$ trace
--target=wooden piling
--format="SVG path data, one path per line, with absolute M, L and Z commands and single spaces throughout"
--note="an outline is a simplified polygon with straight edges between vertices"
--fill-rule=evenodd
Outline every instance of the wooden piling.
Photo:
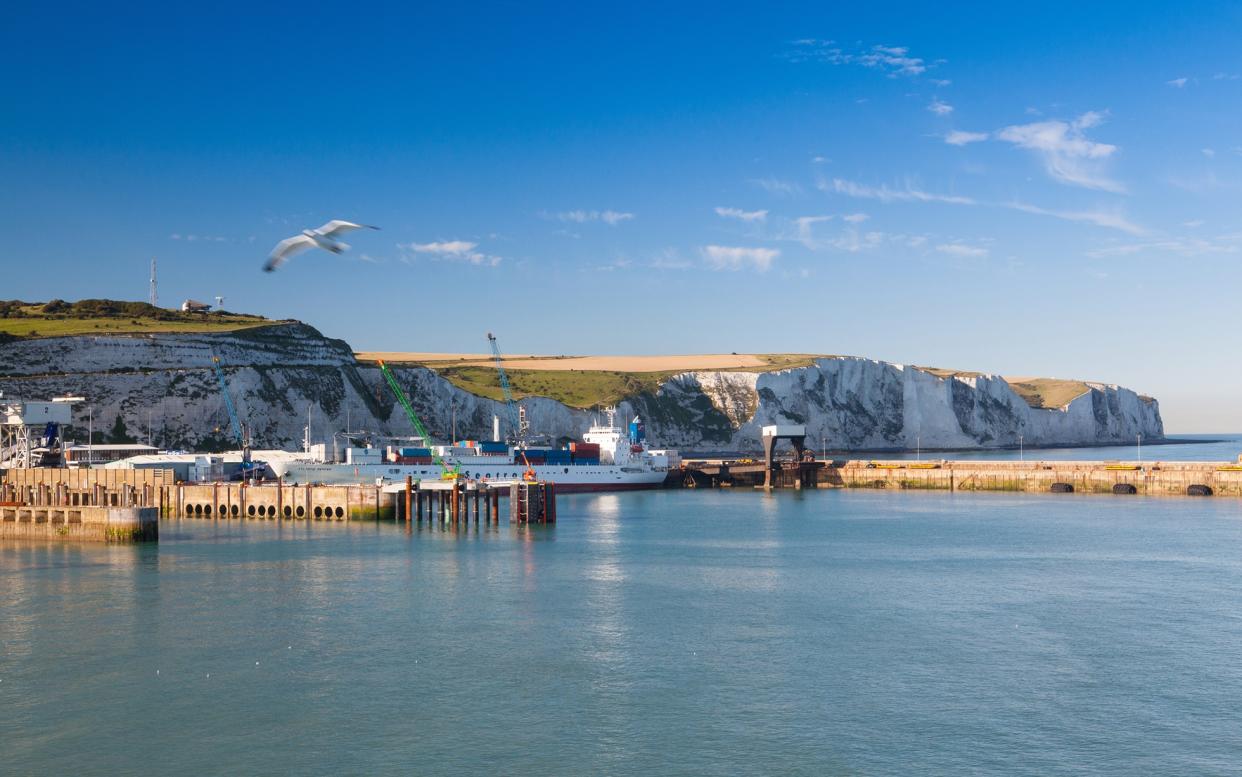
M 411 523 L 411 512 L 413 497 L 413 485 L 412 476 L 407 475 L 405 485 L 405 508 L 403 517 L 405 522 Z

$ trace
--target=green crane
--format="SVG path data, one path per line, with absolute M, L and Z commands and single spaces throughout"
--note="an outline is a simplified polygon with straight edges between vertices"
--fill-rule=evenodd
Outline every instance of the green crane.
M 229 393 L 226 381 L 220 363 L 219 357 L 213 355 L 212 360 L 215 373 L 217 378 L 225 401 L 226 407 L 231 423 L 234 435 L 239 446 L 244 446 L 243 435 L 241 425 L 236 410 Z
M 497 339 L 492 332 L 488 332 L 487 336 L 497 368 L 503 396 L 507 407 L 514 443 L 519 446 L 523 440 L 525 431 L 522 427 L 519 410 L 511 389 L 510 383 L 503 365 L 503 358 L 499 349 Z
M 242 452 L 242 469 L 244 473 L 249 471 L 253 468 L 248 437 L 239 418 L 229 393 L 227 383 L 221 367 L 220 359 L 213 354 L 212 359 L 214 370 L 223 395 L 235 438 Z
M 526 428 L 513 395 L 510 383 L 503 365 L 503 358 L 499 349 L 497 339 L 492 332 L 488 332 L 487 336 L 497 368 L 504 398 L 506 402 L 512 428 L 513 440 L 517 454 L 520 456 L 525 467 L 522 479 L 533 482 L 538 478 L 527 457 L 525 451 Z
M 460 476 L 460 471 L 456 466 L 451 468 L 435 451 L 430 435 L 414 410 L 408 398 L 387 366 L 381 359 L 377 363 L 389 386 L 400 403 L 416 431 L 423 439 L 432 452 L 433 461 L 442 469 L 441 479 L 450 480 L 455 479 Z

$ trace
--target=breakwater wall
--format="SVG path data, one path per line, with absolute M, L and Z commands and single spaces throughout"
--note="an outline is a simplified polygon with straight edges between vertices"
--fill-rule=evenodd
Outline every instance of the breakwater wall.
M 172 470 L 128 470 L 10 469 L 0 471 L 0 503 L 34 507 L 122 507 L 153 508 L 158 518 L 224 518 L 346 520 L 395 518 L 396 496 L 373 485 L 318 486 L 271 483 L 250 486 L 239 483 L 177 483 Z
M 61 506 L 20 506 L 0 505 L 0 539 L 40 540 L 80 542 L 108 542 L 121 543 L 141 541 L 153 541 L 158 539 L 158 510 L 154 508 L 129 507 Z
M 991 491 L 1132 494 L 1156 496 L 1219 496 L 1242 497 L 1242 467 L 1235 463 L 1215 462 L 1140 463 L 1136 462 L 1014 462 L 948 461 L 944 462 L 832 462 L 823 469 L 821 480 L 829 486 L 922 489 L 958 491 Z
M 1046 493 L 1134 494 L 1156 496 L 1209 496 L 1242 497 L 1242 462 L 1123 462 L 1101 461 L 980 461 L 834 460 L 809 462 L 776 462 L 772 471 L 775 487 L 917 489 L 949 491 L 996 491 Z M 767 467 L 760 463 L 704 460 L 687 462 L 679 483 L 689 487 L 762 486 Z
M 173 483 L 171 470 L 103 470 L 17 469 L 0 471 L 0 506 L 12 510 L 0 517 L 12 524 L 71 526 L 82 523 L 110 523 L 118 540 L 121 530 L 115 525 L 131 512 L 142 519 L 140 539 L 156 539 L 155 524 L 161 518 L 228 520 L 304 520 L 327 521 L 374 520 L 428 521 L 457 524 L 466 521 L 497 523 L 499 518 L 499 496 L 512 499 L 510 520 L 516 523 L 555 523 L 556 486 L 553 482 L 489 484 L 466 480 L 398 483 L 385 485 L 325 485 L 270 483 L 247 485 L 239 482 Z M 33 537 L 43 530 L 15 529 L 0 533 L 2 537 Z M 60 529 L 55 536 L 77 535 L 83 532 Z

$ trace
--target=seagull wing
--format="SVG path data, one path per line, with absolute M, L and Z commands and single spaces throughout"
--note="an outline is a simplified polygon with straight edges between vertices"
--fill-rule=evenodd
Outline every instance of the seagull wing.
M 291 257 L 316 245 L 313 239 L 305 235 L 298 235 L 279 242 L 272 251 L 263 269 L 270 273 Z
M 359 229 L 378 229 L 378 227 L 359 224 L 342 220 L 331 220 L 314 231 L 319 234 L 330 239 L 334 239 L 347 232 Z

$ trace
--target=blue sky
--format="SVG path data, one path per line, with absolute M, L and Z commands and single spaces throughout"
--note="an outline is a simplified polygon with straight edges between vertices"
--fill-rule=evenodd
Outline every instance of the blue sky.
M 1242 371 L 1231 339 L 1241 281 L 1242 61 L 1236 46 L 1242 7 L 1225 3 L 1027 4 L 1018 12 L 989 3 L 943 10 L 889 5 L 872 10 L 816 3 L 754 6 L 645 4 L 603 9 L 507 4 L 449 11 L 435 6 L 218 6 L 201 15 L 178 9 L 27 4 L 9 11 L 0 58 L 5 98 L 0 114 L 0 210 L 4 235 L 4 298 L 146 297 L 147 264 L 158 257 L 162 303 L 224 295 L 228 309 L 303 319 L 361 349 L 483 351 L 491 329 L 507 351 L 559 353 L 824 352 L 1017 375 L 1050 375 L 1116 382 L 1159 397 L 1169 431 L 1242 430 Z M 353 234 L 348 255 L 303 254 L 270 276 L 259 270 L 276 241 L 335 217 L 378 224 L 382 232 Z

